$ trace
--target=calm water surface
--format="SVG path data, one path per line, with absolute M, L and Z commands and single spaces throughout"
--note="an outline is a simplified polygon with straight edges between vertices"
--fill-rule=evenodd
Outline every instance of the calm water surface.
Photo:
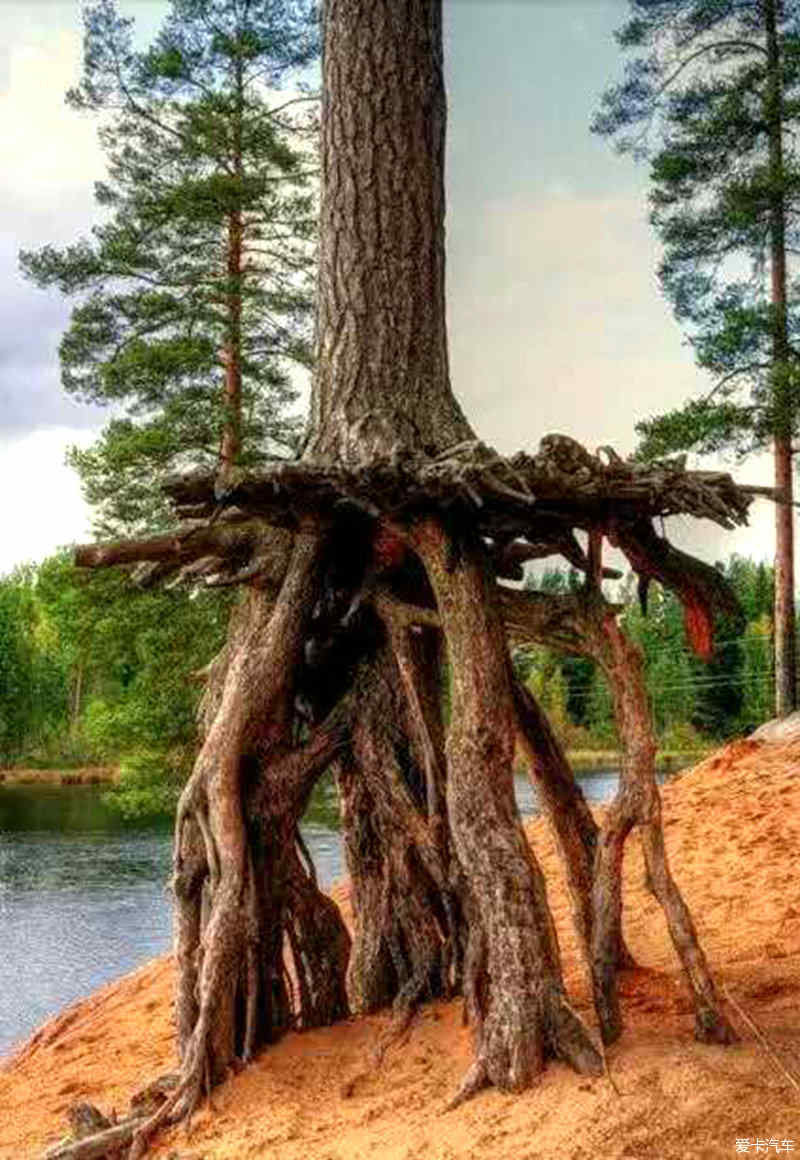
M 146 824 L 127 824 L 102 801 L 104 790 L 97 787 L 0 786 L 0 1054 L 61 1008 L 170 947 L 170 900 L 165 887 L 170 865 L 171 823 L 168 818 Z M 342 849 L 330 803 L 319 799 L 302 828 L 323 887 L 345 874 Z M 588 801 L 604 801 L 615 792 L 617 772 L 605 770 L 577 775 Z M 524 817 L 537 811 L 535 796 L 527 778 L 517 778 L 517 798 Z

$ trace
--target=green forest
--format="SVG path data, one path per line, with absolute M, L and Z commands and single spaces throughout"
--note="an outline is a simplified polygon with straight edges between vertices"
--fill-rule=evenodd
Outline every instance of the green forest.
M 35 566 L 21 567 L 0 581 L 0 762 L 16 766 L 120 765 L 121 786 L 112 796 L 122 811 L 136 813 L 168 810 L 191 764 L 196 740 L 195 713 L 203 689 L 202 670 L 224 642 L 232 596 L 229 590 L 140 589 L 122 569 L 92 572 L 75 567 L 67 550 Z M 710 665 L 694 659 L 685 637 L 681 604 L 675 596 L 654 584 L 645 616 L 638 603 L 633 575 L 618 584 L 617 598 L 626 606 L 621 622 L 643 650 L 651 708 L 662 752 L 692 752 L 750 730 L 772 715 L 772 567 L 735 556 L 720 566 L 740 599 L 744 623 L 721 625 Z M 515 665 L 548 714 L 563 743 L 572 751 L 615 749 L 617 742 L 607 683 L 590 660 L 532 646 L 514 653 Z M 563 591 L 582 582 L 577 573 L 548 568 L 526 582 L 544 591 Z
M 90 573 L 75 567 L 67 550 L 34 566 L 19 568 L 0 581 L 0 762 L 9 765 L 56 767 L 120 764 L 124 789 L 117 801 L 126 812 L 140 813 L 168 809 L 194 755 L 195 712 L 202 685 L 192 674 L 205 665 L 224 640 L 231 597 L 218 593 L 138 589 L 122 571 Z

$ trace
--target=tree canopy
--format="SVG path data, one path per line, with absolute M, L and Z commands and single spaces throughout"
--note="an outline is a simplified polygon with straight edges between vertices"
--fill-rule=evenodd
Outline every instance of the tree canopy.
M 592 128 L 615 139 L 620 150 L 650 158 L 651 220 L 665 248 L 658 274 L 663 292 L 686 330 L 699 366 L 711 374 L 712 389 L 673 411 L 638 422 L 641 455 L 652 458 L 680 450 L 712 452 L 730 448 L 740 454 L 772 446 L 776 484 L 787 502 L 776 514 L 776 695 L 779 714 L 795 707 L 792 496 L 792 454 L 800 416 L 800 366 L 796 342 L 800 328 L 800 295 L 791 264 L 800 247 L 800 159 L 796 138 L 800 108 L 800 5 L 790 0 L 631 0 L 629 19 L 617 36 L 627 59 L 624 81 L 608 89 Z
M 774 16 L 777 59 L 771 59 L 768 40 L 769 3 L 632 0 L 632 17 L 617 36 L 628 57 L 625 80 L 607 91 L 593 126 L 595 131 L 614 137 L 620 149 L 650 159 L 651 219 L 665 247 L 659 275 L 662 288 L 689 335 L 699 365 L 714 377 L 713 391 L 668 414 L 639 422 L 643 454 L 658 456 L 677 450 L 715 451 L 728 446 L 744 453 L 768 445 L 776 429 L 777 382 L 793 383 L 798 372 L 795 340 L 800 323 L 797 286 L 789 284 L 786 325 L 792 340 L 786 352 L 775 352 L 774 341 L 781 307 L 772 298 L 771 228 L 776 202 L 784 209 L 784 252 L 794 254 L 800 244 L 800 229 L 796 209 L 800 196 L 800 162 L 794 132 L 800 109 L 800 4 L 779 4 Z M 770 144 L 776 131 L 782 147 L 779 164 L 770 156 Z M 797 405 L 793 402 L 790 422 L 797 424 Z
M 292 367 L 310 366 L 311 273 L 315 219 L 312 177 L 317 166 L 307 133 L 316 105 L 303 88 L 303 71 L 317 56 L 317 34 L 308 5 L 300 0 L 173 0 L 160 33 L 146 51 L 134 48 L 132 22 L 120 16 L 113 0 L 102 0 L 86 9 L 83 76 L 67 99 L 77 110 L 101 115 L 100 138 L 108 160 L 108 175 L 94 186 L 101 219 L 88 236 L 62 249 L 50 246 L 20 255 L 23 271 L 40 286 L 54 286 L 78 300 L 60 346 L 63 386 L 76 398 L 114 405 L 114 415 L 94 447 L 71 452 L 103 534 L 152 530 L 171 522 L 153 479 L 186 464 L 235 467 L 293 448 L 299 430 L 286 410 L 295 395 Z M 295 88 L 282 94 L 276 90 L 290 80 Z

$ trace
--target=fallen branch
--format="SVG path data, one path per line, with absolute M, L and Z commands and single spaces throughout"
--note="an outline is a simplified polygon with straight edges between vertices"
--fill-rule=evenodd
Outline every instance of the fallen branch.
M 45 1153 L 43 1160 L 104 1160 L 107 1156 L 115 1154 L 130 1144 L 138 1130 L 146 1122 L 143 1117 L 138 1116 L 129 1118 L 107 1129 L 82 1139 L 57 1144 Z

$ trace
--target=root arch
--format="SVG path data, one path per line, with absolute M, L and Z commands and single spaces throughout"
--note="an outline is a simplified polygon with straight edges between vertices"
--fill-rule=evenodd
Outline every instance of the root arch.
M 621 865 L 625 839 L 638 826 L 650 874 L 695 1000 L 697 1036 L 718 1043 L 732 1038 L 687 909 L 668 870 L 653 763 L 654 749 L 640 659 L 591 576 L 582 590 L 559 599 L 497 586 L 490 544 L 457 521 L 422 515 L 388 524 L 349 509 L 345 521 L 295 535 L 280 588 L 257 586 L 250 575 L 223 651 L 209 669 L 201 716 L 203 742 L 177 811 L 173 878 L 178 975 L 176 1017 L 181 1064 L 180 1083 L 152 1119 L 138 1128 L 135 1145 L 140 1151 L 161 1123 L 190 1115 L 206 1090 L 286 1031 L 329 1023 L 351 1012 L 391 1006 L 402 1029 L 419 1001 L 461 993 L 476 1037 L 475 1061 L 456 1097 L 456 1103 L 489 1083 L 513 1091 L 532 1083 L 549 1056 L 566 1060 L 579 1072 L 599 1074 L 604 1059 L 568 1000 L 543 877 L 524 836 L 514 800 L 512 766 L 515 735 L 530 758 L 537 789 L 563 854 L 578 940 L 585 955 L 603 1040 L 612 1043 L 622 1031 L 616 972 L 631 961 L 622 937 Z M 625 754 L 619 792 L 599 826 L 593 818 L 547 720 L 511 671 L 508 640 L 544 643 L 593 657 L 609 680 Z M 334 770 L 340 798 L 353 913 L 352 940 L 335 905 L 320 892 L 297 828 L 313 786 L 326 770 Z M 444 686 L 449 686 L 449 720 L 445 723 Z M 348 555 L 347 536 L 362 542 Z

